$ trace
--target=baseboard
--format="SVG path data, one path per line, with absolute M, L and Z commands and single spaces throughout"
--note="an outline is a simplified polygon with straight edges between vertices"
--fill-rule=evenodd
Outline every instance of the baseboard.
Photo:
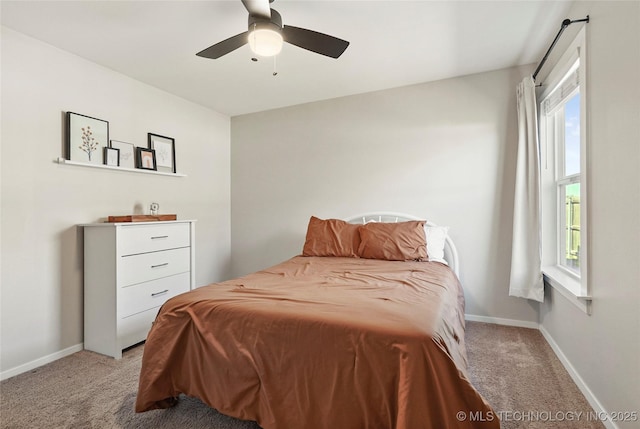
M 539 324 L 536 322 L 525 321 L 512 319 L 499 318 L 493 317 L 465 314 L 465 320 L 470 321 L 489 323 L 501 325 L 520 327 L 535 329 L 539 329 Z
M 7 370 L 0 373 L 0 380 L 4 380 L 15 376 L 47 364 L 80 351 L 84 349 L 83 343 L 81 343 L 67 348 L 51 354 L 37 359 Z
M 539 329 L 543 336 L 565 368 L 571 377 L 596 413 L 604 415 L 608 415 L 604 408 L 573 366 L 550 334 L 541 324 Z M 607 429 L 619 429 L 619 426 L 614 422 L 609 419 L 607 419 L 602 421 L 602 422 Z

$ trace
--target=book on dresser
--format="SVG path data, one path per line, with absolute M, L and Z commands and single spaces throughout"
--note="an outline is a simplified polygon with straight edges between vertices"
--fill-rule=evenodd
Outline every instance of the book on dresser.
M 160 307 L 167 299 L 195 288 L 195 220 L 168 221 L 82 224 L 84 232 L 84 348 L 119 359 L 122 355 L 122 350 L 145 340 Z

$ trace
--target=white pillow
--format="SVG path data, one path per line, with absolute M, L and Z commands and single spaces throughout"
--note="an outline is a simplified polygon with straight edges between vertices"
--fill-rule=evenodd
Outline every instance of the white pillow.
M 424 225 L 427 247 L 427 256 L 429 261 L 440 262 L 448 265 L 444 257 L 444 250 L 445 242 L 448 232 L 449 227 L 445 226 L 434 226 Z

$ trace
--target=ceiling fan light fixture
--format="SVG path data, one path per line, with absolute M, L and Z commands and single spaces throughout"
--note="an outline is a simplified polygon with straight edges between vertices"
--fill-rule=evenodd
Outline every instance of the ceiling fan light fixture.
M 252 51 L 256 54 L 264 57 L 275 56 L 281 52 L 283 44 L 283 38 L 280 32 L 267 28 L 257 28 L 252 30 L 251 30 L 248 36 L 248 42 Z
M 350 42 L 320 32 L 282 24 L 282 16 L 274 9 L 270 9 L 269 4 L 274 0 L 241 0 L 248 12 L 247 31 L 228 38 L 209 47 L 195 54 L 203 58 L 217 59 L 239 48 L 245 44 L 249 44 L 254 56 L 273 57 L 280 53 L 284 42 L 318 54 L 333 58 L 339 58 L 348 46 Z

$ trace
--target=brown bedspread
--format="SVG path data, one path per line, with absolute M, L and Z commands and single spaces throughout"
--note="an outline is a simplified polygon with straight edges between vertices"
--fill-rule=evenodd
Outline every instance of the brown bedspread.
M 268 269 L 236 279 L 199 288 L 171 299 L 162 308 L 148 336 L 143 357 L 136 407 L 137 412 L 166 407 L 181 393 L 196 397 L 225 415 L 254 421 L 266 429 L 396 429 L 499 428 L 499 422 L 492 410 L 467 379 L 464 337 L 464 298 L 458 279 L 446 265 L 430 262 L 398 262 L 348 258 L 299 256 Z

